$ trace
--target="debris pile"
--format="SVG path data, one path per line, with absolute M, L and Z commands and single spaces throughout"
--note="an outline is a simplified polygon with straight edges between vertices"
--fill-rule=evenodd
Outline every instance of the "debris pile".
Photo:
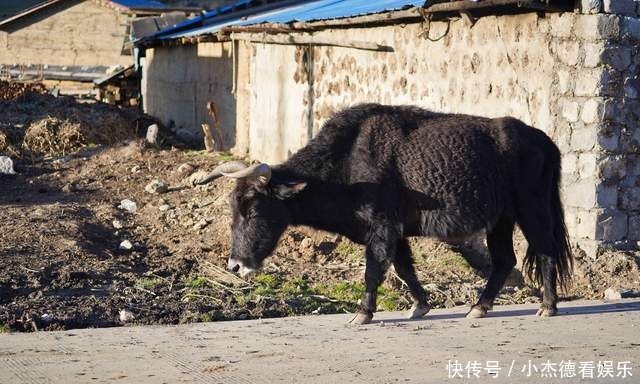
M 31 95 L 36 94 L 44 94 L 48 92 L 42 83 L 20 83 L 14 82 L 0 81 L 0 101 L 19 101 Z
M 56 97 L 47 93 L 45 88 L 40 84 L 27 84 L 0 82 L 0 155 L 7 155 L 15 157 L 48 157 L 63 156 L 89 145 L 108 145 L 117 143 L 137 136 L 139 132 L 143 133 L 148 125 L 156 121 L 136 109 L 122 109 L 115 106 L 99 103 L 80 103 L 70 97 Z

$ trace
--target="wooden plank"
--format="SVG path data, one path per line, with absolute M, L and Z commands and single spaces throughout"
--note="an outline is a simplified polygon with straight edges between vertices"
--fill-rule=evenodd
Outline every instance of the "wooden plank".
M 342 39 L 338 39 L 330 37 L 325 37 L 302 35 L 273 35 L 263 34 L 241 33 L 232 33 L 230 36 L 231 40 L 244 40 L 259 43 L 270 44 L 293 45 L 310 45 L 333 46 L 367 50 L 393 52 L 393 47 L 371 42 L 361 41 L 347 41 Z
M 442 3 L 435 3 L 425 8 L 420 12 L 425 13 L 450 12 L 457 12 L 463 10 L 467 10 L 484 8 L 496 6 L 513 5 L 527 5 L 534 2 L 533 0 L 483 0 L 479 1 L 463 0 L 458 1 L 454 1 Z

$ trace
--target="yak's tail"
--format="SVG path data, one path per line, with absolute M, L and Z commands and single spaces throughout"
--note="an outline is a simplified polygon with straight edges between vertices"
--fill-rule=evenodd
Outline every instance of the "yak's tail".
M 544 228 L 533 228 L 537 233 L 544 232 L 550 234 L 542 237 L 533 235 L 531 239 L 525 234 L 530 242 L 524 261 L 524 270 L 529 279 L 536 282 L 539 286 L 543 285 L 543 253 L 550 252 L 551 259 L 556 261 L 556 265 L 559 284 L 565 291 L 570 282 L 573 266 L 573 258 L 567 232 L 564 216 L 564 211 L 560 194 L 560 180 L 561 176 L 560 161 L 560 154 L 556 146 L 552 144 L 552 148 L 546 153 L 543 177 L 551 178 L 542 183 L 551 189 L 545 193 L 548 199 L 550 219 L 545 221 L 551 226 L 551 231 L 544 231 Z M 532 239 L 537 239 L 547 244 L 531 244 Z

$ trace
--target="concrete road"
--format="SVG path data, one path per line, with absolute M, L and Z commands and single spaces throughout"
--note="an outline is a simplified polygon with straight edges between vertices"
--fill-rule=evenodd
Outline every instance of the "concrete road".
M 130 327 L 0 335 L 0 383 L 238 383 L 463 383 L 640 383 L 640 299 L 612 303 L 592 302 L 561 303 L 559 317 L 539 318 L 534 315 L 537 305 L 499 306 L 486 319 L 472 320 L 463 318 L 466 308 L 432 311 L 424 320 L 405 321 L 400 313 L 378 313 L 373 324 L 365 326 L 346 326 L 349 315 L 336 315 L 154 327 Z

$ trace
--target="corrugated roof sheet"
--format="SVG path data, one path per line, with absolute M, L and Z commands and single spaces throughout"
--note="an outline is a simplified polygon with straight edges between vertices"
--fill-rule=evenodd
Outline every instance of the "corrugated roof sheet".
M 416 6 L 421 6 L 426 2 L 423 0 L 317 0 L 275 9 L 246 17 L 233 19 L 227 19 L 218 23 L 212 20 L 210 24 L 180 32 L 169 34 L 162 30 L 156 37 L 163 39 L 169 39 L 195 36 L 205 34 L 215 33 L 224 27 L 235 25 L 246 25 L 266 23 L 287 23 L 297 21 L 306 22 L 316 20 L 320 20 L 344 18 L 395 10 Z
M 105 0 L 105 4 L 110 5 L 118 9 L 132 10 L 141 9 L 168 9 L 166 5 L 160 2 L 153 0 Z M 42 1 L 28 8 L 23 9 L 18 13 L 1 21 L 0 20 L 0 25 L 8 24 L 27 16 L 35 14 L 53 5 L 64 3 L 67 0 L 49 0 L 45 1 Z
M 159 1 L 149 0 L 109 0 L 112 2 L 131 9 L 146 8 L 166 8 L 167 6 Z

